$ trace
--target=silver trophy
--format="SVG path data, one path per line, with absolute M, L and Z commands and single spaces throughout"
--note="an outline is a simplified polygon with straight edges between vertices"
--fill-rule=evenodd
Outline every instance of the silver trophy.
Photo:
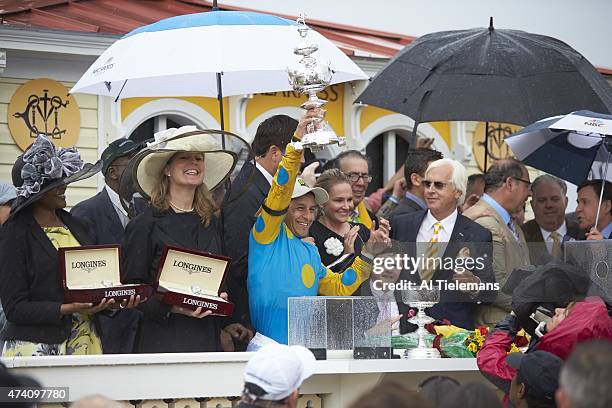
M 402 293 L 402 301 L 410 306 L 418 309 L 418 313 L 409 319 L 409 322 L 418 325 L 418 344 L 416 348 L 406 350 L 402 358 L 422 359 L 427 358 L 440 358 L 441 356 L 438 349 L 425 347 L 425 335 L 427 331 L 424 326 L 434 321 L 434 319 L 426 315 L 424 308 L 432 307 L 439 302 L 440 294 L 438 289 L 416 289 L 414 290 L 404 290 Z
M 308 40 L 307 36 L 310 29 L 305 23 L 303 14 L 297 20 L 299 33 L 301 40 L 294 50 L 294 54 L 302 57 L 296 67 L 288 68 L 289 82 L 295 91 L 308 95 L 308 100 L 300 106 L 304 109 L 319 108 L 325 106 L 328 102 L 317 97 L 317 92 L 322 91 L 330 84 L 333 73 L 329 63 L 325 64 L 320 63 L 311 55 L 318 50 L 318 45 Z M 345 137 L 338 137 L 325 120 L 321 118 L 315 123 L 310 122 L 300 142 L 294 142 L 298 148 L 308 148 L 313 152 L 321 151 L 325 146 L 336 143 L 340 146 L 346 145 Z

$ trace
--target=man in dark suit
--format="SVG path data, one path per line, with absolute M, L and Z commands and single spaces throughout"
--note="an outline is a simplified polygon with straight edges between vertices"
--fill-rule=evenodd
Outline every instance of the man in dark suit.
M 435 150 L 426 148 L 408 149 L 404 165 L 404 175 L 406 187 L 406 191 L 403 197 L 392 195 L 378 211 L 377 216 L 391 220 L 395 217 L 404 214 L 425 210 L 427 206 L 424 199 L 424 189 L 422 182 L 425 171 L 430 163 L 443 158 L 442 154 Z
M 416 283 L 424 281 L 436 281 L 456 282 L 473 286 L 461 290 L 448 290 L 444 287 L 440 288 L 440 302 L 427 312 L 434 318 L 448 321 L 457 326 L 469 329 L 474 328 L 473 307 L 477 302 L 492 301 L 497 293 L 493 290 L 475 289 L 483 284 L 491 284 L 495 282 L 491 264 L 492 246 L 492 237 L 489 231 L 459 213 L 457 209 L 464 197 L 466 181 L 465 168 L 457 161 L 450 159 L 441 159 L 430 164 L 423 177 L 424 196 L 429 209 L 395 217 L 392 222 L 391 234 L 393 239 L 408 243 L 407 252 L 409 256 L 422 258 L 422 263 L 417 267 L 418 271 L 410 271 L 412 275 L 407 279 Z M 440 263 L 429 263 L 431 259 L 441 259 Z M 459 259 L 465 264 L 465 268 L 460 268 Z M 453 259 L 452 266 L 448 267 L 448 259 Z M 472 258 L 469 268 L 466 260 Z
M 122 206 L 118 195 L 121 176 L 130 159 L 139 149 L 140 145 L 129 139 L 121 138 L 110 143 L 102 154 L 102 173 L 105 178 L 105 186 L 97 195 L 78 204 L 70 210 L 72 215 L 85 221 L 89 227 L 91 233 L 95 238 L 94 242 L 99 245 L 121 244 L 124 234 L 125 227 L 129 221 L 128 213 Z M 140 312 L 136 309 L 127 309 L 105 314 L 97 314 L 96 317 L 104 354 L 115 354 L 132 353 L 140 319 Z
M 230 189 L 225 198 L 226 205 L 223 209 L 223 217 L 224 239 L 227 255 L 233 260 L 226 282 L 230 299 L 235 305 L 233 320 L 244 325 L 250 325 L 249 306 L 247 289 L 248 245 L 250 231 L 256 219 L 255 215 L 261 206 L 270 189 L 273 176 L 282 158 L 286 146 L 290 141 L 297 127 L 298 121 L 286 115 L 275 115 L 263 121 L 258 127 L 252 143 L 252 147 L 256 158 L 256 165 L 248 163 L 244 165 L 232 184 Z
M 576 213 L 580 229 L 586 232 L 586 240 L 593 240 L 612 239 L 612 183 L 605 181 L 605 185 L 599 180 L 588 180 L 581 184 L 577 190 L 577 203 Z M 599 217 L 597 220 L 598 208 L 599 210 Z M 599 204 L 601 196 L 601 205 Z
M 552 260 L 562 261 L 562 243 L 571 239 L 580 239 L 581 234 L 578 225 L 567 220 L 565 213 L 568 203 L 566 182 L 551 175 L 541 175 L 534 180 L 531 186 L 532 197 L 531 205 L 535 218 L 525 223 L 522 227 L 529 249 L 531 263 L 535 265 L 543 265 Z

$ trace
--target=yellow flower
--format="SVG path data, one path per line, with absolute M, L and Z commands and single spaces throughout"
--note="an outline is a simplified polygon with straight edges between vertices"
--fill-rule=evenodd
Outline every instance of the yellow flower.
M 468 346 L 468 351 L 470 351 L 472 353 L 476 353 L 478 349 L 477 348 L 476 344 L 472 343 L 471 342 Z

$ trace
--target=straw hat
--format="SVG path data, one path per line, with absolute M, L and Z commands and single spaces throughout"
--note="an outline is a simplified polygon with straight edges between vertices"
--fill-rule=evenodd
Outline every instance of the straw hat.
M 203 182 L 211 191 L 222 183 L 232 173 L 237 161 L 237 156 L 234 152 L 222 149 L 220 131 L 201 130 L 194 126 L 184 126 L 180 128 L 171 128 L 155 134 L 155 141 L 148 144 L 146 148 L 134 158 L 134 178 L 137 187 L 141 194 L 147 198 L 151 197 L 152 192 L 162 176 L 164 168 L 172 156 L 178 152 L 199 152 L 205 154 L 204 167 L 204 177 Z

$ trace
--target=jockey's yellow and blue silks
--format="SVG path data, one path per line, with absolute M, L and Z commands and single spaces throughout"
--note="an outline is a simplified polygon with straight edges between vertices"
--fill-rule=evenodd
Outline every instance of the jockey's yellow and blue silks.
M 330 296 L 350 296 L 369 276 L 372 266 L 358 257 L 342 274 L 334 273 L 323 265 L 316 246 L 302 241 L 299 237 L 294 236 L 284 222 L 284 216 L 290 202 L 301 159 L 301 153 L 289 145 L 276 173 L 269 193 L 251 231 L 249 242 L 248 275 L 247 281 L 251 319 L 256 331 L 286 345 L 288 341 L 288 297 L 325 295 Z

